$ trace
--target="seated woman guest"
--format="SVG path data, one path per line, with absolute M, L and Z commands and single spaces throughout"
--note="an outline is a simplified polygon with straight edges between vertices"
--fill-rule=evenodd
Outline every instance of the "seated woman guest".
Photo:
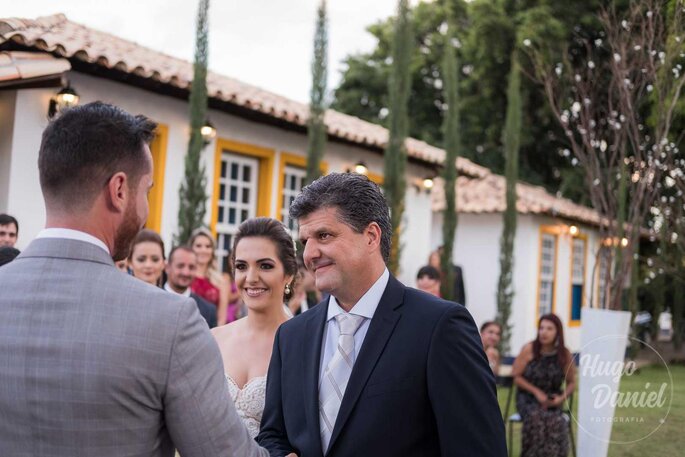
M 203 298 L 217 307 L 217 326 L 224 325 L 227 321 L 227 315 L 230 292 L 230 284 L 221 274 L 217 269 L 216 263 L 215 244 L 212 234 L 206 228 L 200 228 L 195 230 L 192 234 L 188 244 L 197 255 L 197 269 L 196 276 L 191 285 L 191 291 Z
M 242 222 L 234 239 L 232 265 L 236 283 L 247 309 L 247 316 L 230 324 L 212 330 L 222 355 L 230 394 L 239 413 L 253 438 L 258 434 L 265 401 L 266 377 L 275 335 L 279 326 L 289 318 L 284 302 L 289 298 L 294 286 L 293 281 L 297 273 L 297 265 L 292 238 L 282 223 L 272 218 L 255 218 Z
M 567 397 L 573 393 L 575 386 L 575 368 L 571 352 L 565 347 L 562 323 L 555 314 L 545 314 L 539 320 L 537 338 L 524 346 L 521 352 L 514 362 L 512 369 L 514 381 L 518 388 L 516 400 L 518 411 L 523 419 L 521 456 L 563 457 L 568 453 L 568 423 L 562 414 L 562 406 Z M 565 380 L 565 389 L 561 388 Z
M 132 242 L 128 260 L 128 265 L 133 275 L 134 276 L 150 284 L 162 287 L 162 278 L 165 265 L 164 248 L 164 244 L 159 234 L 149 229 L 142 229 L 136 236 Z
M 481 325 L 480 331 L 481 339 L 483 344 L 483 348 L 487 356 L 489 365 L 492 370 L 494 375 L 497 376 L 499 372 L 500 360 L 500 355 L 497 347 L 501 338 L 502 329 L 499 323 L 492 321 L 488 321 Z

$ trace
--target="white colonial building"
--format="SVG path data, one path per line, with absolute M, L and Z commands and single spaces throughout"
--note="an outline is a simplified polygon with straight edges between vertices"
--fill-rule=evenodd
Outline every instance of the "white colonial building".
M 0 212 L 10 213 L 20 221 L 19 248 L 24 248 L 45 224 L 45 213 L 36 166 L 41 133 L 47 124 L 51 101 L 66 82 L 79 94 L 79 104 L 99 100 L 117 105 L 130 112 L 145 114 L 161 125 L 152 147 L 155 185 L 150 199 L 151 211 L 148 226 L 160 232 L 169 246 L 177 228 L 178 198 L 189 134 L 187 101 L 192 73 L 192 64 L 70 21 L 61 14 L 37 19 L 0 18 Z M 307 141 L 306 132 L 307 106 L 225 76 L 209 73 L 209 115 L 217 136 L 204 148 L 202 159 L 207 171 L 207 224 L 218 238 L 219 258 L 223 258 L 239 223 L 252 216 L 272 216 L 293 227 L 287 216 L 288 206 L 301 187 L 305 172 Z M 538 315 L 552 311 L 558 314 L 566 326 L 568 346 L 578 351 L 581 307 L 594 305 L 602 288 L 593 257 L 599 245 L 596 212 L 548 194 L 542 188 L 519 184 L 519 212 L 515 266 L 516 292 L 512 320 L 513 327 L 512 350 L 517 351 L 524 342 L 534 337 Z M 460 213 L 454 262 L 464 269 L 467 304 L 478 325 L 496 316 L 495 292 L 499 271 L 499 240 L 504 199 L 504 179 L 467 160 L 458 159 L 458 209 Z M 412 138 L 407 141 L 409 160 L 400 280 L 412 286 L 417 270 L 426 263 L 430 251 L 441 244 L 441 224 L 444 199 L 439 179 L 432 192 L 423 187 L 423 178 L 435 175 L 444 162 L 445 151 Z M 327 111 L 328 143 L 322 167 L 324 172 L 345 172 L 364 162 L 372 181 L 383 183 L 383 152 L 388 133 L 383 127 L 334 111 Z

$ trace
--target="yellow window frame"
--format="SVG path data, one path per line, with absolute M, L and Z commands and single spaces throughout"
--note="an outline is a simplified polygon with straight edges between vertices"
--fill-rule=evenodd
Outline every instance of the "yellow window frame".
M 212 211 L 210 227 L 213 234 L 216 238 L 216 226 L 218 218 L 218 210 L 219 184 L 221 168 L 221 160 L 223 152 L 225 151 L 255 158 L 259 161 L 259 170 L 258 174 L 259 184 L 256 213 L 257 217 L 271 217 L 271 205 L 273 174 L 275 159 L 275 150 L 268 148 L 223 138 L 219 138 L 216 142 L 214 161 L 214 170 L 212 200 Z
M 285 168 L 288 165 L 306 169 L 307 167 L 307 158 L 304 156 L 287 152 L 281 152 L 280 156 L 279 171 L 278 185 L 276 202 L 278 207 L 277 211 L 279 220 L 282 220 L 282 213 L 281 202 L 283 197 L 283 193 Z M 328 172 L 328 166 L 327 162 L 323 161 L 320 164 L 320 170 L 322 175 L 325 176 Z
M 587 265 L 587 255 L 588 235 L 579 232 L 577 235 L 571 236 L 570 241 L 571 248 L 569 276 L 569 302 L 568 300 L 569 316 L 568 323 L 569 327 L 577 327 L 581 325 L 582 318 L 576 320 L 572 319 L 573 274 L 573 243 L 576 238 L 583 240 L 583 294 L 581 298 L 581 317 L 582 315 L 582 308 L 586 307 L 585 292 Z
M 150 147 L 153 163 L 153 185 L 148 196 L 149 212 L 146 227 L 159 233 L 161 230 L 161 220 L 163 208 L 164 184 L 169 128 L 164 124 L 158 124 L 153 141 L 151 142 Z
M 557 283 L 557 269 L 559 240 L 559 227 L 551 225 L 541 225 L 539 231 L 538 269 L 536 290 L 535 321 L 535 327 L 536 329 L 540 316 L 540 308 L 539 310 L 540 298 L 541 272 L 542 264 L 542 252 L 543 234 L 550 234 L 555 236 L 555 249 L 553 271 L 554 271 L 553 275 L 555 287 L 553 288 L 551 312 L 555 314 L 556 307 Z

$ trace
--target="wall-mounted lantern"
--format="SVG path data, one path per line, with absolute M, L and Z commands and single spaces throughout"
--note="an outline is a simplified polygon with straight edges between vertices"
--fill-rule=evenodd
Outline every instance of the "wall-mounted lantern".
M 58 113 L 65 109 L 78 105 L 80 97 L 71 85 L 67 82 L 67 86 L 63 88 L 52 97 L 50 101 L 48 113 L 48 118 L 52 119 Z

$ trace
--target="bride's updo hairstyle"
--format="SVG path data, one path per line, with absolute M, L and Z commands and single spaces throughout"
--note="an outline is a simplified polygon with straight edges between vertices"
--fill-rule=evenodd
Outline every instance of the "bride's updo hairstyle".
M 276 219 L 264 217 L 247 219 L 239 227 L 234 239 L 230 265 L 233 277 L 235 277 L 235 257 L 236 249 L 241 239 L 251 237 L 259 237 L 269 239 L 276 247 L 279 260 L 283 266 L 285 275 L 293 276 L 293 280 L 289 285 L 290 293 L 284 293 L 284 297 L 287 301 L 292 295 L 298 271 L 298 267 L 293 239 L 284 225 Z

